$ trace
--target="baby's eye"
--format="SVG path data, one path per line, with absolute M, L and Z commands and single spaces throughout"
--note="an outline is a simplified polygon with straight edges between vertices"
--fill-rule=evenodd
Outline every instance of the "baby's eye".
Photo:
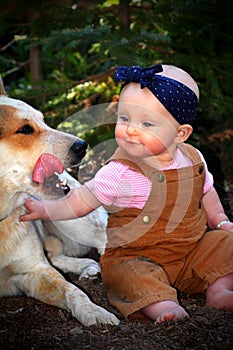
M 124 122 L 128 122 L 129 120 L 129 118 L 128 117 L 124 115 L 121 115 L 118 117 L 119 121 Z
M 150 127 L 154 125 L 155 124 L 153 124 L 150 122 L 145 122 L 142 124 L 146 127 Z

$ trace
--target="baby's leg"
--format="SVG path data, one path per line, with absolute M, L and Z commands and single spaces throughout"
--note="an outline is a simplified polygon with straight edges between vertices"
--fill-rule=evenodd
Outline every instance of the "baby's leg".
M 184 318 L 189 316 L 182 306 L 181 306 L 177 303 L 175 301 L 165 300 L 167 301 L 163 301 L 151 304 L 143 308 L 141 311 L 144 315 L 150 319 L 151 319 L 157 323 L 161 323 L 167 321 L 176 320 Z
M 219 309 L 225 309 L 223 310 L 233 311 L 233 273 L 231 273 L 227 275 L 219 278 L 207 288 L 206 295 L 206 304 L 207 306 Z

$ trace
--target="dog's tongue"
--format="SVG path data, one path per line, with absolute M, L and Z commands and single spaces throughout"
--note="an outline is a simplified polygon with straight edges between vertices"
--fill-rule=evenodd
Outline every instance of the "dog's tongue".
M 32 180 L 39 183 L 43 183 L 45 178 L 51 177 L 56 171 L 59 175 L 60 174 L 64 171 L 64 168 L 61 162 L 58 158 L 51 154 L 47 153 L 43 153 L 38 159 L 35 165 L 32 177 Z

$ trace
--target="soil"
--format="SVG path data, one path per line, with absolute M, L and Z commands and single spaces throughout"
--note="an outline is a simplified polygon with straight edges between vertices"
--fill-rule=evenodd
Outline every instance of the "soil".
M 84 327 L 66 311 L 45 304 L 34 299 L 23 296 L 0 298 L 0 350 L 16 349 L 31 350 L 67 349 L 72 350 L 94 349 L 99 350 L 107 349 L 112 350 L 133 350 L 137 349 L 150 350 L 154 349 L 189 350 L 233 350 L 233 313 L 205 307 L 205 299 L 204 294 L 190 296 L 180 295 L 180 302 L 186 309 L 191 317 L 186 319 L 155 325 L 151 322 L 142 324 L 138 321 L 126 321 L 108 302 L 105 289 L 100 276 L 92 280 L 83 279 L 79 281 L 77 276 L 69 273 L 66 278 L 85 291 L 94 302 L 104 307 L 115 314 L 121 321 L 120 326 L 98 326 Z M 230 195 L 221 193 L 227 204 L 228 214 L 232 214 L 232 190 Z M 94 250 L 90 257 L 99 260 Z M 93 162 L 86 167 L 93 167 Z
M 42 303 L 34 299 L 21 296 L 0 299 L 0 350 L 6 350 L 10 349 L 35 350 L 63 349 L 72 350 L 81 349 L 101 350 L 105 349 L 112 350 L 133 350 L 137 349 L 150 350 L 170 349 L 201 350 L 231 350 L 233 342 L 233 313 L 204 307 L 204 295 L 187 296 L 181 295 L 180 299 L 182 304 L 190 314 L 191 318 L 157 325 L 151 323 L 141 323 L 137 321 L 125 321 L 116 310 L 111 307 L 106 298 L 106 293 L 100 277 L 98 279 L 78 281 L 77 276 L 68 275 L 72 282 L 86 291 L 93 301 L 115 313 L 121 321 L 120 326 L 98 326 L 84 327 L 66 311 Z

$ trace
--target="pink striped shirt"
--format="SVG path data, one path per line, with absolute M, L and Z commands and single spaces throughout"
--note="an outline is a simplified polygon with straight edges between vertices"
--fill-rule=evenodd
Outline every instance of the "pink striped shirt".
M 151 191 L 152 186 L 151 181 L 141 174 L 133 170 L 128 166 L 117 161 L 112 161 L 101 168 L 92 180 L 88 181 L 85 185 L 102 204 L 110 206 L 126 207 L 142 209 L 146 202 Z M 177 148 L 173 162 L 170 166 L 159 170 L 167 170 L 180 168 L 190 166 L 192 166 L 192 161 Z M 206 175 L 204 189 L 204 193 L 208 192 L 213 185 L 213 176 L 208 170 L 207 165 L 202 154 L 198 150 L 205 167 Z

